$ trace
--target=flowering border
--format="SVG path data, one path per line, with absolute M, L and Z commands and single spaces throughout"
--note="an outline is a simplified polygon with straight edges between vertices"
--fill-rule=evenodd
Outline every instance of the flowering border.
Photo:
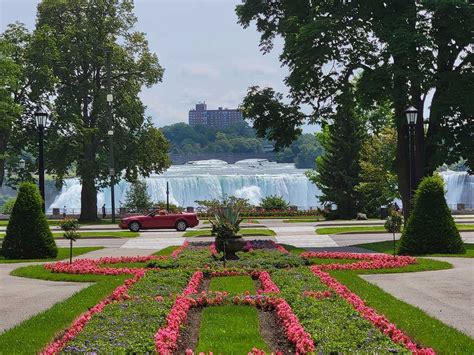
M 384 316 L 379 314 L 373 309 L 365 305 L 363 300 L 345 286 L 332 277 L 326 272 L 322 271 L 321 266 L 313 266 L 309 268 L 322 282 L 352 305 L 357 312 L 364 318 L 371 322 L 376 327 L 391 338 L 391 340 L 404 346 L 414 354 L 431 355 L 436 353 L 432 348 L 420 348 L 413 340 L 400 330 Z
M 305 258 L 343 259 L 350 259 L 363 260 L 361 261 L 349 264 L 337 264 L 337 263 L 317 266 L 321 270 L 346 270 L 379 269 L 387 269 L 404 267 L 417 262 L 416 258 L 408 256 L 392 256 L 385 254 L 354 253 L 343 252 L 304 252 L 299 255 Z
M 131 297 L 126 293 L 130 287 L 141 279 L 145 274 L 145 270 L 141 270 L 140 272 L 136 272 L 134 277 L 125 281 L 123 285 L 117 287 L 112 294 L 108 296 L 100 302 L 77 318 L 67 330 L 63 334 L 59 339 L 55 340 L 47 346 L 41 353 L 43 355 L 51 355 L 59 353 L 66 343 L 71 340 L 79 334 L 95 313 L 99 313 L 109 304 L 115 301 L 125 300 Z
M 260 241 L 251 240 L 247 241 L 244 247 L 244 251 L 250 251 L 248 252 L 258 249 L 277 249 L 279 251 L 284 254 L 289 254 L 289 251 L 279 244 L 272 240 L 264 240 Z M 263 246 L 263 248 L 260 244 L 264 245 Z

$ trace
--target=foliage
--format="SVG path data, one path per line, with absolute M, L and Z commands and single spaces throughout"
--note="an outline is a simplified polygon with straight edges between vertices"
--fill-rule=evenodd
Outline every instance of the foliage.
M 236 196 L 224 196 L 223 198 L 219 199 L 205 200 L 201 200 L 195 201 L 200 207 L 205 209 L 207 213 L 213 215 L 217 213 L 223 209 L 227 207 L 231 207 L 232 208 L 239 213 L 252 208 L 247 199 L 235 197 Z
M 2 254 L 8 258 L 22 258 L 26 259 L 39 258 L 54 258 L 57 254 L 57 247 L 42 209 L 42 200 L 37 186 L 31 183 L 23 183 L 20 187 L 7 229 L 5 238 L 2 245 Z
M 11 214 L 12 211 L 15 203 L 16 202 L 16 198 L 8 198 L 1 207 L 2 209 L 2 213 L 7 215 Z
M 397 133 L 397 174 L 405 212 L 409 210 L 409 169 L 407 124 L 404 110 L 411 104 L 420 111 L 415 141 L 418 152 L 415 162 L 418 180 L 443 163 L 453 163 L 463 156 L 472 166 L 474 147 L 472 114 L 474 109 L 470 93 L 474 91 L 472 35 L 474 20 L 474 10 L 470 3 L 463 0 L 441 1 L 330 1 L 305 2 L 248 0 L 237 6 L 236 11 L 241 25 L 246 29 L 255 21 L 257 31 L 261 34 L 260 47 L 264 53 L 272 51 L 274 38 L 284 39 L 279 61 L 288 68 L 289 74 L 284 80 L 290 91 L 291 108 L 282 103 L 279 97 L 275 98 L 271 89 L 257 95 L 252 89 L 244 100 L 245 106 L 252 107 L 254 111 L 270 113 L 256 117 L 254 125 L 263 127 L 260 134 L 273 137 L 278 145 L 288 145 L 298 134 L 304 121 L 295 111 L 302 104 L 313 109 L 308 118 L 309 124 L 331 120 L 338 109 L 337 99 L 344 94 L 348 82 L 360 74 L 357 100 L 370 110 L 379 103 L 389 102 L 393 106 Z M 432 97 L 429 111 L 422 112 L 431 91 L 435 93 Z M 424 119 L 428 119 L 429 125 L 426 135 L 422 134 Z M 279 114 L 284 108 L 292 114 Z M 265 110 L 268 105 L 274 111 Z
M 400 232 L 403 225 L 403 217 L 401 213 L 397 211 L 391 209 L 384 225 L 385 230 L 391 233 L 398 233 Z
M 289 208 L 289 206 L 288 202 L 286 202 L 282 196 L 273 195 L 269 195 L 269 196 L 262 198 L 261 204 L 260 205 L 263 209 L 270 210 L 285 210 Z
M 214 220 L 209 220 L 212 225 L 212 229 L 211 234 L 217 238 L 215 239 L 224 239 L 235 238 L 240 229 L 240 224 L 242 221 L 238 208 L 235 208 L 234 204 L 230 203 L 221 206 L 216 209 L 214 213 Z
M 360 172 L 359 177 L 360 181 L 355 189 L 360 195 L 360 209 L 370 216 L 374 216 L 379 208 L 387 205 L 395 199 L 400 197 L 397 188 L 397 178 L 395 170 L 396 143 L 397 139 L 396 131 L 392 128 L 381 128 L 378 134 L 374 134 L 366 139 L 362 145 L 360 155 Z
M 124 207 L 134 211 L 139 212 L 144 211 L 149 209 L 154 205 L 148 192 L 146 181 L 137 180 L 131 184 L 129 189 L 126 193 Z
M 360 352 L 387 352 L 396 349 L 403 353 L 404 348 L 392 342 L 389 337 L 374 328 L 370 322 L 362 318 L 344 299 L 334 296 L 328 298 L 318 299 L 304 295 L 304 291 L 328 291 L 327 287 L 306 268 L 298 268 L 294 269 L 274 271 L 271 276 L 273 280 L 282 292 L 282 295 L 291 306 L 303 326 L 311 335 L 317 345 L 318 351 L 325 353 L 341 352 L 348 353 L 355 351 Z
M 323 205 L 334 204 L 338 207 L 334 213 L 334 217 L 347 219 L 354 218 L 357 212 L 358 202 L 359 197 L 355 188 L 359 182 L 360 165 L 359 164 L 359 153 L 364 135 L 363 126 L 361 121 L 354 113 L 353 108 L 354 102 L 349 92 L 344 98 L 344 102 L 340 102 L 340 110 L 338 111 L 333 124 L 325 127 L 322 133 L 319 134 L 321 144 L 323 145 L 325 151 L 324 155 L 318 157 L 316 163 L 316 171 L 308 171 L 307 175 L 310 180 L 318 186 L 322 193 L 319 199 Z
M 166 202 L 167 201 L 160 201 L 156 202 L 153 202 L 153 208 L 161 210 L 166 210 L 167 205 Z M 169 210 L 172 214 L 173 213 L 181 212 L 185 209 L 183 208 L 171 203 L 169 203 Z
M 56 257 L 52 258 L 44 259 L 45 258 L 39 259 L 6 259 L 0 255 L 0 264 L 22 263 L 25 262 L 34 262 L 55 261 L 62 260 L 70 256 L 71 252 L 70 248 L 58 248 L 58 252 Z M 77 256 L 98 250 L 103 249 L 103 247 L 77 247 L 72 249 L 72 256 Z
M 423 179 L 415 193 L 413 210 L 404 229 L 400 242 L 398 253 L 402 254 L 421 255 L 426 254 L 445 253 L 449 254 L 464 253 L 465 249 L 461 238 L 446 202 L 443 179 L 438 175 L 434 175 Z
M 115 154 L 115 172 L 128 181 L 134 181 L 140 176 L 147 176 L 153 172 L 160 173 L 171 164 L 167 155 L 168 144 L 160 131 L 152 126 L 151 119 L 145 116 L 145 108 L 139 96 L 142 86 L 150 87 L 162 80 L 163 70 L 156 55 L 150 51 L 144 33 L 135 30 L 136 18 L 133 13 L 133 1 L 115 0 L 106 2 L 43 0 L 39 5 L 33 44 L 36 51 L 33 56 L 36 66 L 46 65 L 54 78 L 54 106 L 52 127 L 48 132 L 49 136 L 47 169 L 60 181 L 74 167 L 82 182 L 81 201 L 81 220 L 97 220 L 97 188 L 110 185 L 109 164 L 109 145 L 108 130 L 113 129 L 113 147 Z M 111 89 L 113 96 L 111 107 L 113 118 L 109 121 L 106 85 L 106 48 L 111 50 Z
M 59 226 L 64 232 L 63 234 L 64 238 L 68 239 L 69 240 L 74 241 L 81 236 L 79 232 L 77 231 L 80 227 L 78 220 L 74 218 L 64 218 L 61 222 Z

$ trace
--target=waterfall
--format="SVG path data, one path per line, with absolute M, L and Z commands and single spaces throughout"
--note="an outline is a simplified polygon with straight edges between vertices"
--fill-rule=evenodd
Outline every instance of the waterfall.
M 263 197 L 271 195 L 280 195 L 291 204 L 305 209 L 320 206 L 317 196 L 321 193 L 306 177 L 304 169 L 296 169 L 294 164 L 286 164 L 270 162 L 266 160 L 250 159 L 231 164 L 218 160 L 211 160 L 191 162 L 187 164 L 172 166 L 162 175 L 153 175 L 145 179 L 148 187 L 148 191 L 153 201 L 166 201 L 166 182 L 170 187 L 170 202 L 184 207 L 196 205 L 195 201 L 215 198 L 219 198 L 225 195 L 247 198 L 251 204 L 258 205 Z M 446 198 L 450 209 L 456 209 L 458 204 L 464 204 L 466 209 L 474 209 L 474 176 L 463 172 L 454 172 L 449 170 L 441 173 L 446 185 Z M 48 209 L 67 207 L 68 211 L 80 209 L 80 198 L 81 186 L 78 178 L 66 179 L 61 192 Z M 116 204 L 117 208 L 124 204 L 126 193 L 129 188 L 130 184 L 122 180 L 115 188 Z M 110 208 L 110 188 L 98 192 L 98 209 L 105 203 L 107 208 Z
M 171 166 L 163 175 L 153 175 L 145 179 L 152 201 L 166 201 L 166 183 L 169 182 L 170 194 L 170 202 L 182 206 L 197 206 L 196 201 L 234 195 L 238 197 L 247 198 L 251 204 L 258 205 L 263 197 L 271 195 L 279 195 L 291 204 L 306 209 L 319 205 L 317 198 L 319 191 L 306 177 L 304 169 L 296 169 L 293 164 L 280 164 L 257 159 L 250 159 L 231 164 L 217 160 L 198 161 L 182 165 Z M 66 180 L 61 192 L 48 209 L 65 207 L 69 210 L 79 210 L 81 185 L 77 177 Z M 115 188 L 115 196 L 116 208 L 124 204 L 126 193 L 129 188 L 130 184 L 122 180 Z M 105 204 L 110 209 L 110 188 L 98 192 L 98 208 Z

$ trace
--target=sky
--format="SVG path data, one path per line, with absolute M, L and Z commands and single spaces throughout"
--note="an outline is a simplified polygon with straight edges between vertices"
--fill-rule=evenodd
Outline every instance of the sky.
M 147 107 L 147 113 L 158 127 L 180 122 L 187 122 L 188 112 L 198 102 L 205 101 L 211 110 L 219 107 L 236 108 L 242 101 L 248 87 L 253 85 L 270 86 L 279 92 L 288 93 L 283 81 L 288 69 L 281 66 L 278 59 L 282 45 L 281 40 L 276 41 L 274 50 L 264 56 L 259 49 L 259 36 L 254 26 L 244 29 L 237 22 L 235 7 L 242 0 L 135 0 L 135 13 L 138 19 L 136 29 L 147 33 L 150 49 L 157 53 L 161 64 L 165 68 L 164 81 L 150 88 L 144 88 L 141 94 L 142 99 Z M 0 32 L 4 30 L 8 24 L 17 21 L 24 23 L 30 29 L 34 28 L 38 0 L 0 0 Z M 316 127 L 304 126 L 304 132 L 315 131 Z

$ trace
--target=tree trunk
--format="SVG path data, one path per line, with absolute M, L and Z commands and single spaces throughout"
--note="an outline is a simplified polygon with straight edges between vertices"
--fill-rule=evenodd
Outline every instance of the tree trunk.
M 97 220 L 97 190 L 95 184 L 95 180 L 92 174 L 85 173 L 81 177 L 82 182 L 81 199 L 81 210 L 80 221 L 93 221 Z

